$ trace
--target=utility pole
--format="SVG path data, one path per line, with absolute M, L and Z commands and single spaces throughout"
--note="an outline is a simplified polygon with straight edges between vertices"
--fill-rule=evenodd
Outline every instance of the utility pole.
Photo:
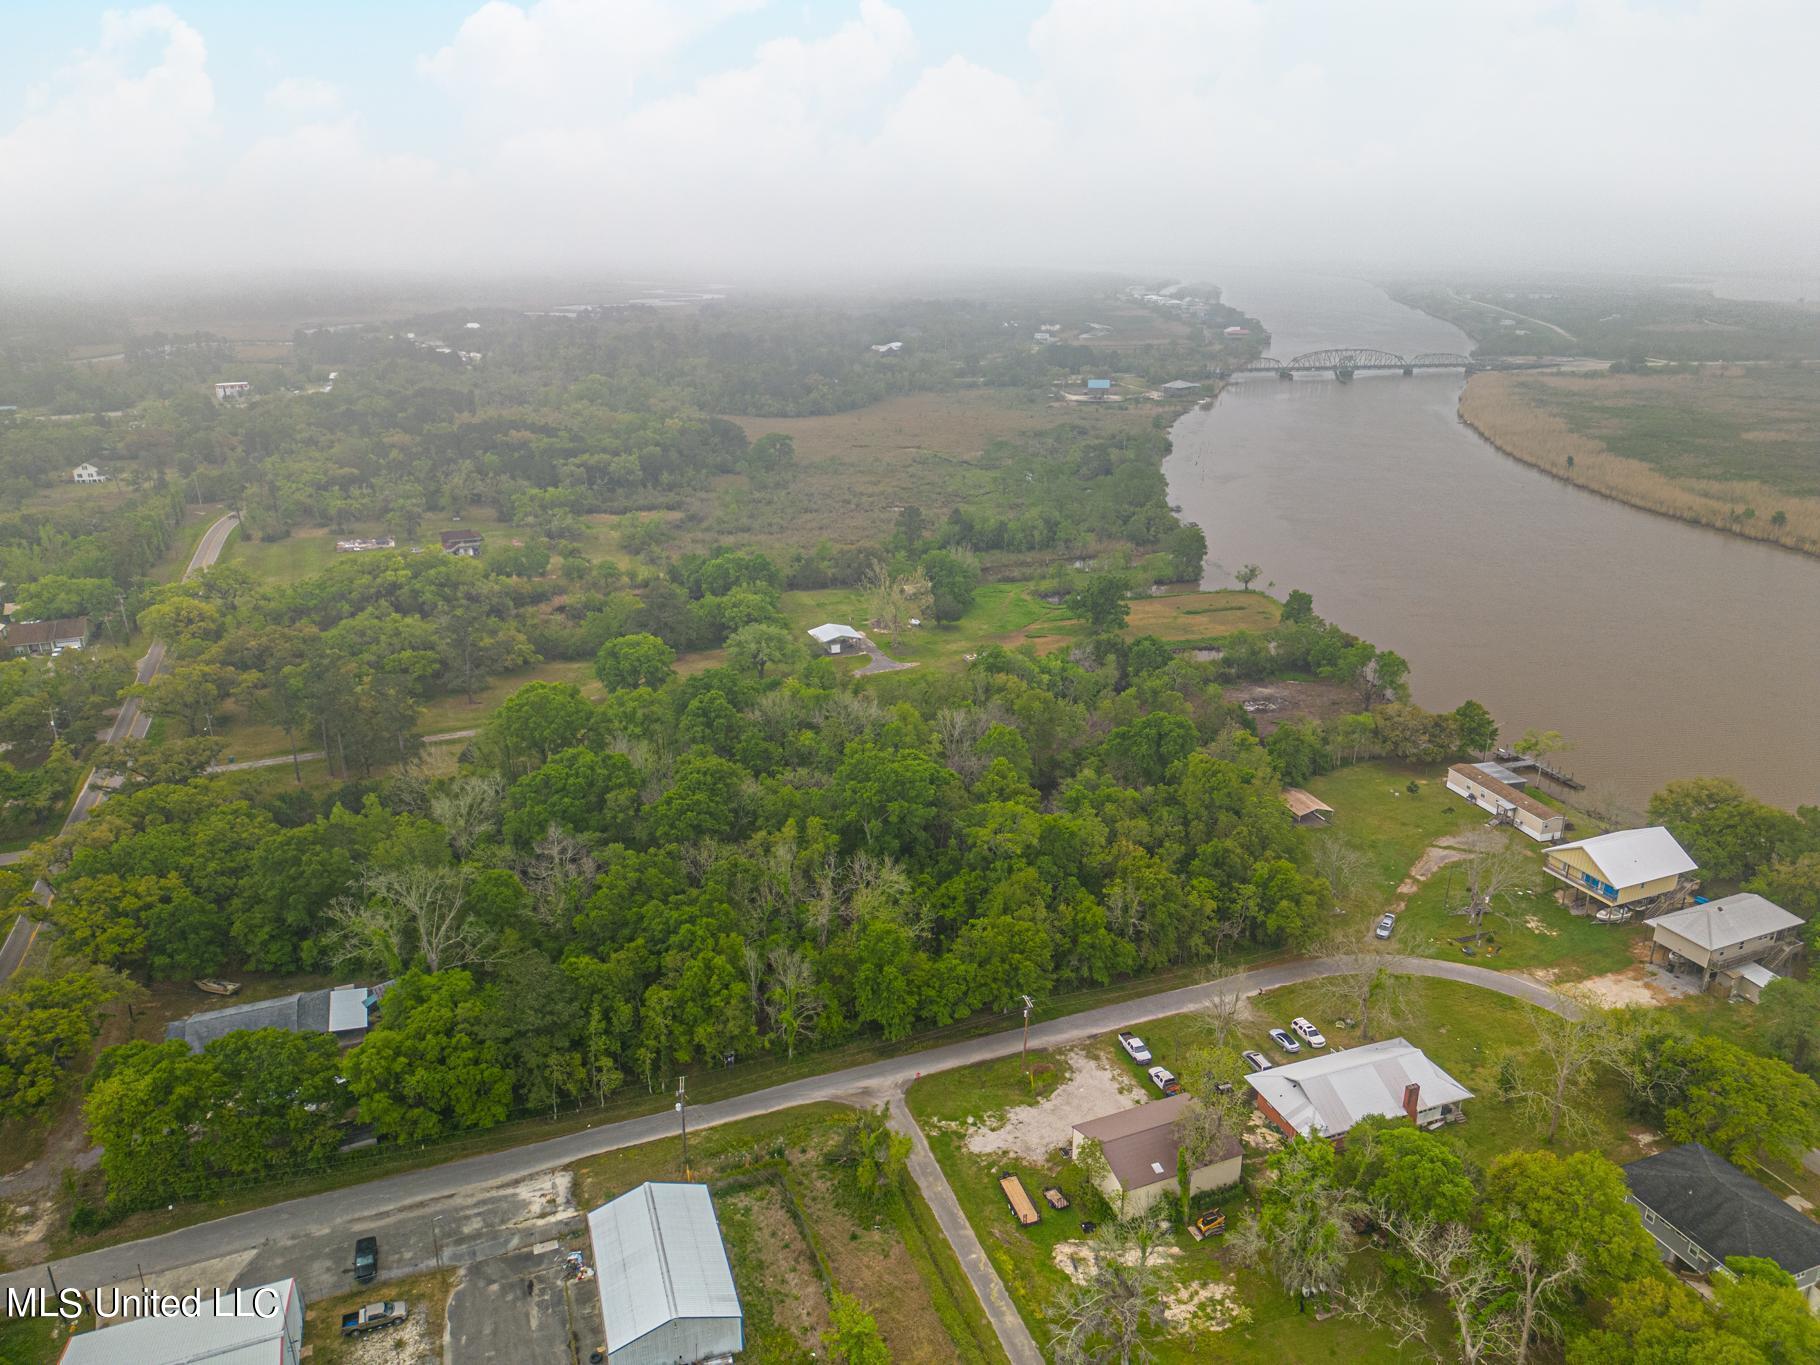
M 1028 1042 L 1030 1018 L 1033 1007 L 1033 1000 L 1028 994 L 1022 995 L 1024 1028 L 1023 1033 L 1022 1060 L 1027 1073 L 1027 1077 L 1031 1093 L 1034 1094 L 1034 1077 L 1028 1062 Z
M 677 1085 L 675 1109 L 679 1116 L 681 1125 L 683 1178 L 686 1182 L 690 1177 L 687 1147 L 686 1097 L 685 1092 L 686 1077 L 679 1077 Z

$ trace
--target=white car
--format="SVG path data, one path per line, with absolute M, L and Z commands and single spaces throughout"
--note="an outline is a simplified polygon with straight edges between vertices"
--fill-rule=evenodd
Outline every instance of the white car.
M 1149 1064 L 1152 1060 L 1152 1054 L 1142 1039 L 1133 1033 L 1122 1031 L 1117 1036 L 1123 1050 L 1135 1061 L 1141 1064 Z
M 1165 1068 L 1159 1065 L 1148 1068 L 1147 1073 L 1150 1079 L 1165 1096 L 1171 1096 L 1180 1093 L 1181 1087 L 1175 1076 Z
M 1301 1046 L 1299 1042 L 1286 1031 L 1280 1028 L 1273 1028 L 1269 1030 L 1268 1035 L 1284 1052 L 1292 1054 L 1299 1053 Z
M 1272 1064 L 1269 1059 L 1259 1052 L 1252 1050 L 1241 1051 L 1241 1057 L 1254 1073 L 1272 1069 Z
M 1315 1048 L 1325 1047 L 1326 1040 L 1320 1031 L 1309 1021 L 1303 1017 L 1296 1017 L 1292 1022 L 1291 1026 L 1295 1033 Z

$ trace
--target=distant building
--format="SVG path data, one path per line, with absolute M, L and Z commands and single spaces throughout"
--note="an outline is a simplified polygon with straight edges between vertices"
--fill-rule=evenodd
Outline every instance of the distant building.
M 442 552 L 453 555 L 472 558 L 480 555 L 483 543 L 483 536 L 478 532 L 463 530 L 446 530 L 439 533 Z
M 1687 1143 L 1624 1165 L 1623 1170 L 1630 1198 L 1665 1262 L 1677 1263 L 1702 1276 L 1721 1270 L 1727 1257 L 1744 1256 L 1770 1259 L 1791 1275 L 1813 1309 L 1820 1309 L 1820 1224 L 1788 1204 L 1724 1158 L 1698 1143 Z
M 1183 394 L 1198 390 L 1202 387 L 1199 382 L 1182 380 L 1173 380 L 1164 383 L 1161 387 L 1164 392 L 1172 395 Z
M 1300 788 L 1289 787 L 1282 790 L 1281 798 L 1290 811 L 1296 824 L 1306 827 L 1322 827 L 1329 824 L 1329 819 L 1334 813 L 1333 808 L 1322 802 L 1310 793 Z
M 1510 824 L 1531 839 L 1544 843 L 1554 843 L 1565 833 L 1565 814 L 1519 789 L 1522 780 L 1501 765 L 1493 764 L 1459 763 L 1450 767 L 1446 780 L 1447 788 L 1493 815 L 1496 820 Z
M 1703 990 L 1719 981 L 1731 987 L 1731 992 L 1755 1001 L 1774 975 L 1765 962 L 1781 963 L 1800 949 L 1804 921 L 1758 894 L 1743 893 L 1687 907 L 1647 921 L 1653 932 L 1650 962 L 1667 965 L 1672 971 L 1697 970 Z M 1745 976 L 1746 969 L 1755 966 L 1757 971 Z
M 357 538 L 337 540 L 335 547 L 337 553 L 353 553 L 392 549 L 396 547 L 396 539 L 390 536 L 368 538 Z
M 890 342 L 870 345 L 871 352 L 881 354 L 893 354 L 903 350 L 903 342 L 894 340 Z
M 477 321 L 469 321 L 464 324 L 465 329 L 473 330 L 481 328 L 481 323 Z
M 648 1182 L 589 1212 L 588 1222 L 609 1365 L 660 1365 L 730 1359 L 745 1348 L 742 1311 L 708 1186 L 701 1184 Z
M 1108 1168 L 1101 1190 L 1123 1217 L 1135 1216 L 1174 1196 L 1177 1190 L 1178 1128 L 1193 1098 L 1183 1093 L 1072 1126 L 1070 1156 L 1078 1159 L 1083 1141 L 1098 1142 Z M 1196 1193 L 1238 1186 L 1242 1172 L 1242 1149 L 1236 1136 L 1229 1135 L 1190 1173 L 1190 1191 Z
M 85 616 L 42 621 L 17 622 L 0 625 L 0 644 L 10 656 L 55 655 L 66 649 L 82 649 L 89 643 L 91 635 L 89 618 Z
M 1057 338 L 1053 333 L 1039 331 L 1033 334 L 1033 340 L 1039 344 L 1052 344 L 1056 342 Z
M 84 484 L 95 484 L 108 481 L 109 477 L 92 463 L 85 462 L 75 467 L 72 471 L 72 478 L 74 482 Z
M 216 400 L 224 402 L 242 399 L 249 395 L 251 386 L 249 381 L 227 381 L 214 384 Z
M 1404 1039 L 1397 1038 L 1332 1052 L 1249 1075 L 1245 1079 L 1255 1093 L 1256 1108 L 1288 1138 L 1315 1135 L 1338 1140 L 1355 1124 L 1368 1117 L 1405 1117 L 1426 1129 L 1464 1118 L 1462 1104 L 1473 1094 Z
M 59 1359 L 60 1365 L 202 1365 L 298 1365 L 303 1359 L 304 1295 L 294 1278 L 255 1287 L 200 1291 L 196 1314 L 147 1314 L 70 1337 Z M 123 1296 L 145 1291 L 122 1287 Z
M 1572 905 L 1582 910 L 1591 908 L 1595 918 L 1603 922 L 1620 922 L 1640 913 L 1677 908 L 1688 890 L 1684 877 L 1695 870 L 1696 865 L 1665 827 L 1648 827 L 1609 833 L 1581 841 L 1557 845 L 1548 853 L 1543 870 L 1569 887 Z
M 1235 325 L 1224 328 L 1223 335 L 1229 338 L 1241 338 L 1250 336 L 1250 330 L 1242 326 Z
M 1086 387 L 1089 392 L 1110 392 L 1114 383 L 1108 378 L 1089 378 L 1086 382 Z
M 856 646 L 865 646 L 865 637 L 853 627 L 838 623 L 827 623 L 810 629 L 807 633 L 829 654 L 837 655 Z
M 165 1039 L 184 1041 L 193 1052 L 201 1052 L 209 1042 L 233 1032 L 273 1028 L 299 1033 L 323 1032 L 333 1034 L 342 1046 L 351 1046 L 361 1041 L 377 1018 L 378 1005 L 393 982 L 387 981 L 370 987 L 353 985 L 308 991 L 192 1015 L 166 1024 Z

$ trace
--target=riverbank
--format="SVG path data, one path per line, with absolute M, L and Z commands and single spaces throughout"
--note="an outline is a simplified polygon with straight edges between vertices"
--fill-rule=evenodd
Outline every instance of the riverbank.
M 1459 420 L 1499 452 L 1576 487 L 1648 512 L 1820 558 L 1820 485 L 1813 490 L 1812 448 L 1820 438 L 1820 381 L 1800 371 L 1748 371 L 1736 368 L 1719 375 L 1558 377 L 1489 373 L 1471 376 L 1458 401 Z M 1612 444 L 1649 451 L 1648 459 L 1617 452 Z

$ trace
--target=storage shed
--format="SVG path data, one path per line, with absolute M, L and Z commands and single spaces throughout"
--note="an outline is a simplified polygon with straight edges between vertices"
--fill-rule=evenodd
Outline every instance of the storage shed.
M 731 1357 L 744 1348 L 743 1315 L 709 1191 L 704 1184 L 648 1182 L 590 1212 L 588 1220 L 610 1365 L 672 1365 Z

